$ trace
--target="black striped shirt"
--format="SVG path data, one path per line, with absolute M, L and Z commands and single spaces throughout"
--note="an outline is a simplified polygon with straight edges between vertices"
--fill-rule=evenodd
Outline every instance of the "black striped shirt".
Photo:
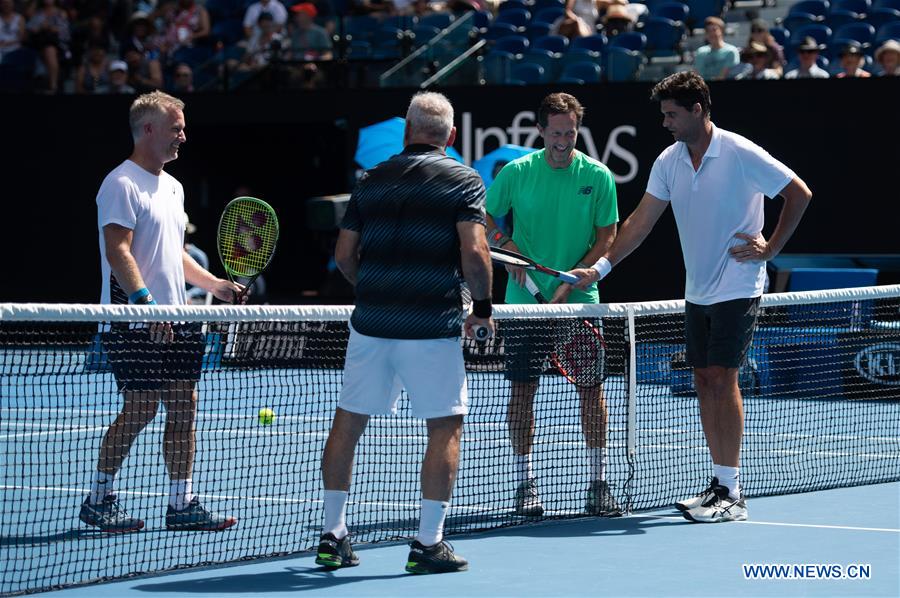
M 429 145 L 410 145 L 401 153 L 367 171 L 352 194 L 341 227 L 360 233 L 360 260 L 356 286 L 356 306 L 351 318 L 352 325 L 361 334 L 383 338 L 412 339 L 459 337 L 463 318 L 460 289 L 462 278 L 460 243 L 456 223 L 465 221 L 484 224 L 485 187 L 478 173 Z

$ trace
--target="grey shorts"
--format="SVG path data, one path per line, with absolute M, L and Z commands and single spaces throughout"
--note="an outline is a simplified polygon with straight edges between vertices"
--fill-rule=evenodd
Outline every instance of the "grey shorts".
M 687 349 L 686 354 L 687 364 L 695 368 L 714 366 L 737 368 L 742 365 L 751 344 L 758 317 L 760 297 L 744 299 L 737 299 L 709 305 L 698 305 L 686 301 L 685 324 Z

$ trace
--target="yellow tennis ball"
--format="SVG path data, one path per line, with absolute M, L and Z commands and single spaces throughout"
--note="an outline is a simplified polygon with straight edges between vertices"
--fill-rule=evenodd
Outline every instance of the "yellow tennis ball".
M 270 425 L 274 422 L 275 414 L 273 410 L 269 408 L 263 408 L 259 410 L 258 417 L 260 425 Z

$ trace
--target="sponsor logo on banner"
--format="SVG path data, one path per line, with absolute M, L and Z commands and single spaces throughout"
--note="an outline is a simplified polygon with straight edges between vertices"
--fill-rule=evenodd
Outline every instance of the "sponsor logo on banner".
M 516 114 L 507 129 L 499 126 L 477 127 L 473 126 L 472 112 L 463 112 L 460 132 L 463 161 L 470 165 L 496 147 L 506 144 L 534 147 L 539 134 L 536 124 L 536 114 L 532 111 L 521 111 Z M 636 139 L 637 133 L 636 127 L 631 125 L 621 125 L 612 129 L 604 145 L 599 146 L 589 127 L 583 126 L 579 127 L 579 137 L 578 148 L 588 155 L 608 165 L 612 157 L 618 158 L 610 167 L 617 184 L 627 183 L 635 179 L 638 173 L 639 165 L 637 157 L 630 151 L 620 144 L 630 138 Z
M 856 354 L 854 361 L 854 366 L 859 375 L 871 382 L 876 384 L 894 386 L 900 386 L 900 343 L 880 343 L 865 347 Z

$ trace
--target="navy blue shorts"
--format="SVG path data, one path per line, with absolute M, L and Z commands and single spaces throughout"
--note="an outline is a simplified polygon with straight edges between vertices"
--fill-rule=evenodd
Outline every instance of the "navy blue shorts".
M 205 338 L 200 324 L 173 324 L 174 341 L 165 343 L 152 341 L 149 325 L 141 324 L 112 324 L 111 329 L 102 335 L 103 345 L 119 391 L 147 391 L 158 390 L 173 382 L 185 382 L 196 383 L 200 378 L 205 347 Z
M 505 366 L 505 378 L 510 381 L 517 382 L 533 382 L 539 379 L 545 368 L 549 354 L 553 349 L 552 327 L 545 326 L 543 320 L 524 320 L 507 320 L 503 322 L 503 330 Z
M 758 317 L 760 297 L 744 299 L 737 299 L 709 305 L 698 305 L 686 301 L 685 323 L 686 335 L 686 360 L 688 365 L 695 368 L 714 366 L 729 368 L 738 368 L 742 365 L 751 344 Z

